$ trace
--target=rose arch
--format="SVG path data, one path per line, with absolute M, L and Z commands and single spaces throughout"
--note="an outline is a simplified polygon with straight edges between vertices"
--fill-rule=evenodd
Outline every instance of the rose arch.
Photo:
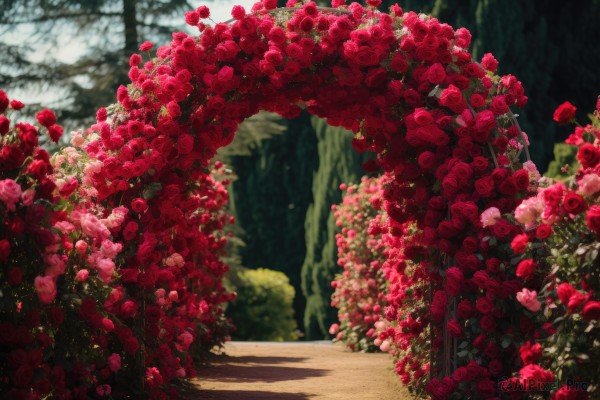
M 387 175 L 383 201 L 392 228 L 411 222 L 416 230 L 412 241 L 403 249 L 402 256 L 421 265 L 429 284 L 432 332 L 446 332 L 449 325 L 457 330 L 456 335 L 434 334 L 427 389 L 433 397 L 494 397 L 497 380 L 515 373 L 519 345 L 532 337 L 532 331 L 513 295 L 524 287 L 511 263 L 510 241 L 521 230 L 499 215 L 512 212 L 531 189 L 530 178 L 536 168 L 522 164 L 528 143 L 509 107 L 524 105 L 527 100 L 520 82 L 513 76 L 495 76 L 497 61 L 487 53 L 479 63 L 469 54 L 470 34 L 465 28 L 456 30 L 434 18 L 392 6 L 389 13 L 378 12 L 379 0 L 368 0 L 369 7 L 333 0 L 333 8 L 318 8 L 313 1 L 276 10 L 276 0 L 262 0 L 248 12 L 236 5 L 233 10 L 234 21 L 209 26 L 201 22 L 210 15 L 206 6 L 186 14 L 186 22 L 200 30 L 198 38 L 181 32 L 173 34 L 173 41 L 149 56 L 153 44 L 144 43 L 140 49 L 146 56 L 135 54 L 130 58 L 129 85 L 119 87 L 116 104 L 97 112 L 97 123 L 72 141 L 85 155 L 88 164 L 81 182 L 93 207 L 108 210 L 122 207 L 122 227 L 112 231 L 115 241 L 125 244 L 116 262 L 120 290 L 111 299 L 113 305 L 144 308 L 155 299 L 157 288 L 169 286 L 180 277 L 172 274 L 173 265 L 195 276 L 195 287 L 187 286 L 188 307 L 175 313 L 157 310 L 155 318 L 168 318 L 161 329 L 157 324 L 140 328 L 138 319 L 123 319 L 118 338 L 126 346 L 132 342 L 129 328 L 143 331 L 142 351 L 151 391 L 180 374 L 187 361 L 183 356 L 193 341 L 208 340 L 216 332 L 205 329 L 203 337 L 184 335 L 200 314 L 209 319 L 205 325 L 213 328 L 217 313 L 207 312 L 230 298 L 220 285 L 223 265 L 210 258 L 206 249 L 219 248 L 221 239 L 198 234 L 197 227 L 210 219 L 197 210 L 210 207 L 218 194 L 202 188 L 217 149 L 230 143 L 240 122 L 262 110 L 274 111 L 290 119 L 305 110 L 354 132 L 353 148 L 378 154 L 376 160 L 364 166 L 370 171 L 381 170 Z M 477 308 L 466 317 L 457 315 L 457 303 L 466 299 Z M 495 225 L 482 225 L 479 214 L 495 206 Z M 389 305 L 400 308 L 402 292 Z M 191 266 L 201 263 L 206 270 L 195 272 Z M 399 258 L 394 268 L 401 271 L 404 262 Z M 385 313 L 392 320 L 396 314 L 392 308 Z M 456 370 L 468 371 L 457 378 Z

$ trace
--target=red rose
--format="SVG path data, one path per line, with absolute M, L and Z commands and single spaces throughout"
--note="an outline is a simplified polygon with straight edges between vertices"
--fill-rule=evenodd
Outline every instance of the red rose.
M 556 289 L 558 297 L 561 302 L 562 303 L 566 305 L 568 303 L 569 299 L 571 296 L 576 290 L 573 286 L 568 283 L 564 282 L 560 284 L 559 284 Z
M 536 230 L 536 234 L 537 238 L 542 239 L 542 240 L 548 238 L 552 233 L 552 229 L 550 225 L 546 224 L 540 224 L 537 228 Z
M 10 126 L 10 122 L 8 118 L 3 115 L 0 115 L 0 135 L 4 135 L 9 132 Z
M 136 313 L 138 308 L 135 302 L 130 300 L 127 300 L 122 304 L 120 309 L 122 317 L 124 318 L 128 318 L 133 317 Z
M 497 124 L 496 119 L 493 113 L 488 110 L 484 110 L 476 115 L 475 120 L 475 128 L 478 134 L 475 136 L 475 140 L 481 143 L 485 142 L 488 138 L 490 132 Z
M 567 213 L 572 214 L 578 214 L 584 211 L 586 207 L 586 203 L 582 196 L 574 192 L 568 192 L 565 196 L 563 202 L 563 207 Z
M 578 160 L 584 168 L 591 168 L 596 166 L 600 160 L 600 153 L 594 145 L 590 143 L 584 143 L 580 148 L 577 154 L 577 158 Z
M 0 90 L 0 113 L 3 113 L 7 108 L 9 104 L 9 99 L 4 91 Z
M 590 207 L 587 212 L 586 215 L 586 220 L 588 228 L 592 231 L 596 233 L 600 233 L 600 206 L 596 205 Z
M 483 68 L 491 72 L 495 72 L 497 68 L 499 63 L 491 53 L 487 53 L 483 56 L 481 64 L 482 64 Z
M 480 322 L 480 326 L 482 330 L 488 332 L 492 332 L 495 330 L 496 326 L 496 322 L 494 318 L 489 315 L 485 315 L 481 317 Z
M 525 343 L 527 344 L 521 346 L 519 350 L 520 356 L 522 360 L 525 365 L 533 363 L 537 361 L 541 358 L 542 354 L 542 349 L 540 344 L 536 343 L 532 346 L 529 341 Z
M 443 291 L 436 291 L 433 297 L 433 300 L 431 304 L 431 311 L 432 319 L 437 322 L 442 321 L 444 318 L 447 301 L 446 293 Z
M 466 319 L 470 318 L 473 314 L 473 308 L 471 303 L 468 299 L 464 299 L 459 302 L 459 303 L 457 307 L 457 317 L 461 319 Z
M 495 185 L 494 186 L 494 181 L 491 176 L 486 176 L 475 181 L 475 189 L 478 194 L 483 197 L 490 197 L 493 193 Z
M 453 371 L 453 377 L 456 381 L 461 382 L 466 380 L 468 375 L 468 372 L 466 367 L 459 367 Z
M 53 125 L 56 124 L 56 116 L 53 111 L 52 111 L 48 109 L 44 109 L 36 114 L 36 118 L 39 123 L 43 126 L 47 128 L 48 128 Z
M 431 66 L 428 69 L 426 73 L 427 78 L 429 82 L 435 85 L 440 83 L 443 82 L 446 77 L 446 72 L 444 68 L 441 63 L 436 63 Z
M 63 127 L 55 124 L 47 128 L 50 139 L 55 143 L 57 143 L 63 133 Z
M 425 171 L 429 171 L 430 170 L 434 167 L 435 163 L 435 154 L 429 151 L 424 151 L 426 152 L 421 153 L 418 158 L 418 163 L 421 169 Z
M 596 320 L 600 319 L 600 302 L 598 301 L 589 301 L 584 305 L 582 313 L 583 318 L 587 320 Z
M 578 311 L 579 308 L 583 305 L 586 300 L 587 299 L 585 295 L 580 292 L 576 290 L 570 295 L 567 305 L 569 312 L 573 313 L 574 312 Z
M 521 169 L 517 171 L 511 177 L 515 185 L 518 190 L 527 190 L 527 189 L 529 185 L 529 175 L 528 171 L 524 169 Z
M 511 243 L 511 247 L 513 251 L 515 254 L 519 254 L 524 252 L 529 242 L 528 237 L 526 234 L 519 234 L 514 237 Z
M 466 103 L 463 97 L 462 93 L 459 88 L 453 85 L 449 85 L 446 89 L 443 90 L 439 100 L 439 104 L 449 108 L 456 113 L 461 113 L 464 109 L 466 107 Z
M 478 297 L 476 301 L 476 309 L 482 314 L 487 314 L 491 313 L 494 308 L 493 304 L 488 298 L 484 297 Z
M 533 275 L 536 270 L 537 264 L 532 260 L 534 259 L 525 259 L 527 260 L 523 260 L 517 265 L 516 275 L 526 280 L 530 279 Z
M 575 116 L 576 112 L 576 107 L 572 104 L 567 101 L 562 104 L 558 106 L 554 113 L 553 117 L 554 121 L 560 124 L 565 124 L 572 120 Z
M 132 210 L 137 213 L 141 213 L 147 210 L 148 206 L 145 200 L 141 198 L 135 198 L 131 203 Z M 136 226 L 136 232 L 137 230 L 137 224 Z

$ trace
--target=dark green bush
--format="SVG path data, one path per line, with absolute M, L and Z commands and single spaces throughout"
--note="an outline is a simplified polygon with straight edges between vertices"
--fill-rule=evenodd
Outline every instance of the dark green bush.
M 281 272 L 262 268 L 256 269 L 238 268 L 232 270 L 229 277 L 231 287 L 237 294 L 237 298 L 229 304 L 226 313 L 236 327 L 232 338 L 236 340 L 286 341 L 297 339 L 297 326 L 292 305 L 295 291 L 287 276 Z

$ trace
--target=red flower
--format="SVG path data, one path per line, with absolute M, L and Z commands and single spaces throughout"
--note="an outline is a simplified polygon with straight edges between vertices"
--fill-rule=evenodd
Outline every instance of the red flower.
M 536 237 L 543 240 L 544 239 L 548 238 L 552 233 L 552 228 L 550 225 L 546 224 L 541 224 L 537 227 L 536 232 Z
M 63 127 L 55 124 L 48 127 L 48 133 L 50 138 L 53 142 L 57 143 L 63 133 Z
M 497 68 L 499 63 L 491 53 L 485 53 L 482 59 L 482 66 L 487 70 L 493 72 L 495 72 Z
M 567 213 L 576 215 L 584 211 L 586 207 L 586 203 L 582 196 L 574 192 L 568 192 L 565 196 L 563 202 L 563 207 Z
M 554 113 L 553 120 L 560 124 L 565 124 L 572 120 L 575 116 L 576 112 L 576 107 L 572 104 L 567 101 L 562 104 L 558 106 Z
M 44 109 L 36 114 L 36 118 L 39 123 L 43 126 L 47 128 L 48 128 L 53 125 L 56 124 L 56 116 L 53 111 L 52 111 L 48 109 Z
M 10 127 L 10 122 L 8 118 L 3 115 L 0 115 L 0 135 L 4 136 L 9 131 Z
M 600 302 L 598 301 L 588 301 L 584 306 L 583 308 L 582 315 L 584 319 L 589 320 L 596 320 L 600 319 Z
M 516 275 L 526 280 L 530 279 L 533 275 L 535 273 L 537 265 L 534 261 L 533 259 L 525 259 L 527 260 L 523 260 L 517 265 Z
M 587 225 L 589 229 L 597 234 L 600 234 L 600 206 L 594 205 L 589 208 L 586 214 L 586 219 Z
M 447 269 L 446 274 L 446 285 L 445 289 L 449 296 L 457 296 L 461 292 L 461 288 L 464 278 L 462 271 L 456 267 L 452 267 Z
M 526 248 L 529 241 L 527 234 L 519 234 L 514 237 L 511 243 L 511 247 L 513 251 L 515 254 L 519 254 L 525 251 Z
M 5 92 L 1 90 L 0 91 L 0 113 L 2 113 L 7 109 L 9 104 L 9 100 Z
M 584 143 L 580 148 L 577 154 L 577 158 L 578 160 L 584 168 L 592 168 L 596 166 L 600 160 L 600 153 L 597 148 L 593 144 L 589 143 Z
M 568 301 L 567 305 L 569 312 L 573 313 L 579 310 L 580 307 L 586 302 L 587 298 L 585 295 L 578 291 L 574 291 L 571 295 Z
M 532 346 L 528 340 L 527 343 L 521 346 L 519 350 L 520 356 L 522 360 L 525 365 L 529 364 L 534 363 L 540 359 L 542 355 L 542 348 L 540 344 L 536 343 Z

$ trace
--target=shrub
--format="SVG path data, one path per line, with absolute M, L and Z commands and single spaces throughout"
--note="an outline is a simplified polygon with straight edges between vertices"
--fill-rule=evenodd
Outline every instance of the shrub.
M 295 289 L 291 285 L 287 276 L 281 272 L 263 268 L 255 269 L 248 269 L 240 267 L 231 271 L 229 278 L 233 289 L 237 294 L 236 299 L 229 304 L 226 313 L 232 320 L 236 328 L 233 339 L 246 340 L 285 341 L 297 340 L 296 325 L 292 304 L 295 293 Z

